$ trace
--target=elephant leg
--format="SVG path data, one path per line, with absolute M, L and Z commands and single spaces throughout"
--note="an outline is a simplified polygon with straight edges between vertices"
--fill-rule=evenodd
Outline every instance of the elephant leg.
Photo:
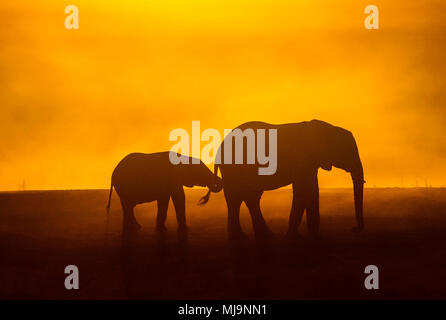
M 297 183 L 293 183 L 293 197 L 291 210 L 289 219 L 289 223 L 287 235 L 287 238 L 293 238 L 297 236 L 298 230 L 299 225 L 300 225 L 305 208 L 305 200 L 303 196 L 302 185 Z
M 173 203 L 175 208 L 177 221 L 178 225 L 178 230 L 179 232 L 183 232 L 187 230 L 186 220 L 185 215 L 185 194 L 182 186 L 180 186 L 180 187 L 173 191 L 171 196 L 172 196 Z
M 320 217 L 319 212 L 319 190 L 318 183 L 317 172 L 311 175 L 306 181 L 305 196 L 305 200 L 306 206 L 305 204 L 307 215 L 307 224 L 310 236 L 317 236 L 319 232 Z
M 134 217 L 134 205 L 129 203 L 124 202 L 126 201 L 121 201 L 121 203 L 123 211 L 123 230 L 126 231 L 135 231 L 141 228 L 141 227 Z
M 166 230 L 165 223 L 167 215 L 168 206 L 170 198 L 170 196 L 166 196 L 161 198 L 157 200 L 157 210 L 156 229 L 157 231 L 162 232 Z
M 235 193 L 230 193 L 228 190 L 224 189 L 224 193 L 227 204 L 228 210 L 228 234 L 231 239 L 246 239 L 246 236 L 241 229 L 239 217 L 240 213 L 240 207 L 243 200 Z
M 260 193 L 251 194 L 245 198 L 245 202 L 249 210 L 252 219 L 255 236 L 257 238 L 263 238 L 270 237 L 272 234 L 266 224 L 260 209 L 260 202 L 261 196 L 263 192 L 258 192 Z

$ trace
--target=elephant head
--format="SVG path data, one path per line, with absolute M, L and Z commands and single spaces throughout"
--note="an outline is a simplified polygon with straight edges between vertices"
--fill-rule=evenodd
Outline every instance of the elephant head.
M 334 126 L 319 120 L 312 120 L 310 123 L 310 136 L 309 142 L 314 153 L 316 161 L 319 161 L 318 166 L 326 170 L 331 170 L 332 166 L 345 170 L 351 174 L 354 191 L 354 197 L 355 211 L 357 226 L 353 228 L 353 232 L 360 232 L 364 228 L 363 215 L 363 184 L 365 183 L 362 163 L 359 154 L 356 142 L 351 132 L 339 127 Z
M 203 199 L 209 199 L 211 192 L 217 193 L 221 191 L 223 186 L 222 179 L 213 173 L 201 160 L 190 157 L 187 164 L 178 164 L 179 175 L 181 182 L 184 186 L 190 187 L 197 186 L 208 187 L 209 190 L 207 194 L 200 200 L 199 204 L 202 204 Z

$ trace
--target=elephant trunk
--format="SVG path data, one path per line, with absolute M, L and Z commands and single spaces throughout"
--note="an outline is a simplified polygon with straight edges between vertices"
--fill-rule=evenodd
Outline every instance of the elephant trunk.
M 223 183 L 221 178 L 217 176 L 217 170 L 216 168 L 214 174 L 211 175 L 211 178 L 209 184 L 207 185 L 209 189 L 205 196 L 202 197 L 198 203 L 199 205 L 203 205 L 207 203 L 209 200 L 211 193 L 212 192 L 217 193 L 221 191 L 223 187 Z
M 354 192 L 354 199 L 355 211 L 357 226 L 352 229 L 353 232 L 360 232 L 364 229 L 363 210 L 363 196 L 364 184 L 365 182 L 363 178 L 363 170 L 361 164 L 359 170 L 355 172 L 352 172 L 352 176 Z

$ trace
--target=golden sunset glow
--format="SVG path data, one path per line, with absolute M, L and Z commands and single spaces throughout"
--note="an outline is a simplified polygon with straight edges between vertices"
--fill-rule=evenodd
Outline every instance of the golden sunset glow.
M 168 150 L 174 143 L 168 140 L 170 131 L 176 128 L 191 130 L 192 120 L 201 120 L 201 128 L 229 129 L 249 120 L 283 123 L 320 119 L 352 131 L 358 143 L 368 187 L 446 185 L 445 84 L 446 4 L 441 1 L 373 1 L 380 8 L 380 30 L 365 30 L 364 25 L 366 1 L 227 0 L 223 1 L 190 0 L 142 1 L 76 1 L 79 11 L 79 30 L 67 30 L 64 26 L 66 1 L 45 1 L 33 2 L 19 0 L 0 4 L 0 109 L 0 190 L 17 190 L 22 184 L 28 189 L 69 189 L 108 188 L 112 171 L 121 158 L 131 152 L 154 152 Z M 339 170 L 320 173 L 320 186 L 351 186 L 350 177 Z

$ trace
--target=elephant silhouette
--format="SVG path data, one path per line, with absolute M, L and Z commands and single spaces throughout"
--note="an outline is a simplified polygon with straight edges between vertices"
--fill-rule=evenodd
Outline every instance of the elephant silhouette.
M 210 193 L 222 191 L 222 180 L 210 170 L 199 159 L 195 165 L 193 158 L 174 153 L 176 157 L 182 161 L 178 164 L 174 164 L 170 161 L 171 152 L 160 152 L 151 154 L 137 153 L 132 153 L 123 158 L 113 171 L 107 209 L 107 213 L 110 208 L 112 191 L 114 187 L 119 196 L 123 212 L 123 231 L 135 231 L 141 227 L 136 220 L 133 212 L 135 205 L 147 202 L 157 201 L 157 212 L 156 227 L 158 231 L 164 231 L 168 205 L 171 197 L 175 208 L 178 225 L 178 231 L 187 231 L 185 212 L 185 195 L 183 187 L 205 186 L 210 189 L 204 198 L 209 199 Z
M 319 120 L 313 120 L 304 122 L 275 125 L 262 122 L 247 122 L 234 129 L 240 129 L 242 133 L 247 129 L 252 129 L 257 137 L 258 129 L 268 130 L 277 129 L 277 169 L 273 175 L 258 175 L 258 169 L 261 165 L 256 160 L 254 164 L 239 164 L 218 162 L 217 159 L 225 159 L 224 152 L 225 141 L 222 142 L 218 150 L 214 170 L 215 176 L 220 168 L 223 184 L 223 188 L 228 210 L 228 230 L 230 238 L 246 238 L 239 223 L 239 212 L 241 203 L 245 201 L 250 213 L 256 238 L 264 238 L 272 235 L 265 222 L 260 209 L 260 200 L 264 191 L 276 189 L 292 183 L 293 197 L 287 236 L 291 238 L 295 237 L 304 212 L 307 214 L 307 224 L 310 236 L 316 236 L 319 231 L 319 202 L 318 169 L 331 170 L 332 166 L 343 169 L 351 174 L 354 188 L 354 198 L 357 226 L 353 228 L 354 233 L 362 230 L 364 226 L 363 217 L 363 185 L 364 181 L 363 168 L 359 155 L 356 142 L 351 132 Z M 235 146 L 232 142 L 232 157 L 235 152 Z M 245 143 L 243 149 L 245 157 L 247 148 Z M 225 139 L 234 139 L 229 134 Z

